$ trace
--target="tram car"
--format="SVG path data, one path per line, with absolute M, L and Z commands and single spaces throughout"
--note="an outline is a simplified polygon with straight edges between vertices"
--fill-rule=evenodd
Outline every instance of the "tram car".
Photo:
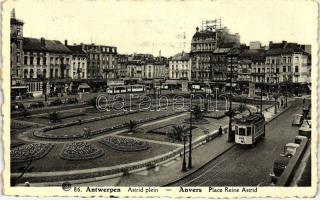
M 244 116 L 235 120 L 236 124 L 235 125 L 235 143 L 241 145 L 246 146 L 244 145 L 252 146 L 256 144 L 258 142 L 264 139 L 265 135 L 265 118 L 263 114 L 259 113 L 253 113 L 247 116 Z
M 136 84 L 137 85 L 124 85 L 114 86 L 110 86 L 107 91 L 108 94 L 120 94 L 131 93 L 135 93 L 144 92 L 145 91 L 145 87 L 144 85 L 140 85 Z

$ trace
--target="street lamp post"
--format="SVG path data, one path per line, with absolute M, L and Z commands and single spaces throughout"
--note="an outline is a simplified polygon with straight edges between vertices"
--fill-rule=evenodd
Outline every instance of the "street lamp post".
M 186 136 L 187 135 L 183 134 L 183 140 L 184 144 L 183 157 L 182 168 L 182 172 L 186 172 L 187 171 L 186 162 Z
M 192 167 L 192 89 L 191 87 L 190 98 L 190 123 L 189 138 L 189 157 L 188 168 L 191 169 Z
M 231 71 L 230 76 L 230 88 L 229 95 L 230 93 L 229 98 L 229 109 L 228 113 L 229 119 L 229 126 L 228 137 L 228 141 L 229 143 L 234 142 L 234 138 L 232 136 L 232 101 L 231 97 L 232 93 L 231 91 L 232 87 L 232 82 L 233 72 L 232 59 L 233 59 L 231 56 L 231 63 L 230 67 Z

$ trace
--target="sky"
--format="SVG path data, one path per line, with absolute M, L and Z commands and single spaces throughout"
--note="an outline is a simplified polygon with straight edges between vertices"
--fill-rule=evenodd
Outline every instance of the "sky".
M 265 45 L 270 41 L 279 42 L 283 40 L 305 44 L 310 44 L 314 41 L 310 34 L 315 31 L 314 22 L 316 15 L 316 4 L 312 1 L 295 0 L 287 1 L 270 1 L 264 0 L 246 1 L 242 0 L 234 1 L 229 0 L 203 1 L 139 1 L 77 0 L 18 0 L 11 2 L 11 6 L 15 8 L 16 18 L 24 20 L 24 36 L 59 40 L 63 42 L 66 38 L 69 44 L 92 43 L 103 45 L 116 46 L 119 53 L 150 53 L 158 56 L 160 49 L 163 56 L 172 56 L 180 51 L 190 52 L 191 40 L 197 26 L 201 27 L 202 20 L 208 19 L 221 18 L 223 25 L 228 27 L 231 33 L 239 33 L 241 42 L 247 44 L 251 41 L 260 41 Z

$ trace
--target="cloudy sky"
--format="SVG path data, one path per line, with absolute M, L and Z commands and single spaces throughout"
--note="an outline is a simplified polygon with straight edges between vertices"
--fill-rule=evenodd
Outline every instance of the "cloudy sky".
M 252 1 L 169 1 L 141 1 L 75 0 L 17 0 L 10 5 L 16 9 L 16 17 L 24 21 L 24 37 L 44 37 L 48 39 L 56 39 L 62 41 L 68 39 L 69 44 L 78 43 L 93 43 L 118 47 L 118 53 L 131 53 L 136 52 L 157 54 L 161 49 L 162 55 L 169 56 L 181 51 L 189 51 L 191 39 L 197 26 L 201 27 L 201 21 L 207 19 L 221 18 L 223 24 L 229 28 L 232 33 L 239 33 L 243 44 L 258 40 L 265 44 L 271 41 L 280 41 L 285 40 L 307 44 L 311 44 L 314 38 L 309 35 L 315 30 L 314 23 L 316 15 L 316 4 L 311 1 L 296 0 L 292 1 L 262 1 L 258 0 Z

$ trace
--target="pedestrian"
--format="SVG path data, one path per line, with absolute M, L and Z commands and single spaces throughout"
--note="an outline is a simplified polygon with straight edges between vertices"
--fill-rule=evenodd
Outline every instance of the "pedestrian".
M 278 108 L 280 108 L 280 102 L 278 100 L 277 103 Z
M 222 127 L 220 125 L 219 131 L 218 135 L 219 133 L 219 136 L 222 136 Z

